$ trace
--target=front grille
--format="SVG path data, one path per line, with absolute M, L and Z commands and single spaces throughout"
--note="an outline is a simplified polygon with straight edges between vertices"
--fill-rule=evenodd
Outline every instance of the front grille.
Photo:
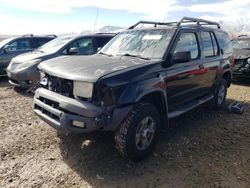
M 39 97 L 39 100 L 43 102 L 43 103 L 53 107 L 54 108 L 59 109 L 59 103 L 48 99 L 43 97 Z
M 237 69 L 245 65 L 245 64 L 247 60 L 245 59 L 235 59 L 235 64 L 234 68 Z
M 65 96 L 72 98 L 74 98 L 73 91 L 73 81 L 71 80 L 64 79 L 52 76 L 47 75 L 48 79 L 48 82 L 47 89 L 54 92 L 62 95 Z
M 37 111 L 38 110 L 44 114 L 45 114 L 58 122 L 60 122 L 60 118 L 54 114 L 50 112 L 36 104 L 35 103 L 34 107 Z

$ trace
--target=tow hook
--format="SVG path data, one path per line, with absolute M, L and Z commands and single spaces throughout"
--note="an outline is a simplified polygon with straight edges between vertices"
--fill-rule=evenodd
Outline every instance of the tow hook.
M 100 115 L 100 116 L 95 118 L 96 124 L 97 126 L 102 127 L 103 127 L 111 122 L 111 115 L 109 114 L 104 114 Z

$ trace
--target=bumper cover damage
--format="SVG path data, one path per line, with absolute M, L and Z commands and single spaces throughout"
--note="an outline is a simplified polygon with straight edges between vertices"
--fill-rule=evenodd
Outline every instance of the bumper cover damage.
M 51 126 L 60 132 L 69 133 L 86 133 L 95 131 L 100 130 L 112 131 L 116 130 L 119 125 L 124 118 L 130 110 L 132 106 L 121 107 L 123 108 L 117 108 L 111 112 L 105 111 L 102 108 L 90 103 L 70 98 L 42 88 L 38 88 L 36 92 L 34 99 L 33 107 L 36 114 L 43 120 Z M 79 127 L 73 124 L 75 121 L 83 123 L 84 127 Z

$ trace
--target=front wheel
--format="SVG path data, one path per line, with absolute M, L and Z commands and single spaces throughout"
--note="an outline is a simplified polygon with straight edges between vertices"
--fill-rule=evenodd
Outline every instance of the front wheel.
M 155 145 L 158 136 L 160 124 L 160 117 L 158 112 L 154 105 L 147 103 L 137 103 L 123 121 L 118 129 L 115 134 L 115 139 L 116 147 L 121 155 L 126 158 L 128 158 L 133 161 L 138 161 L 142 160 L 148 156 L 152 151 Z
M 227 81 L 223 78 L 221 78 L 221 79 L 218 84 L 218 85 L 215 90 L 213 102 L 213 105 L 214 109 L 221 109 L 223 106 L 224 105 L 227 93 Z

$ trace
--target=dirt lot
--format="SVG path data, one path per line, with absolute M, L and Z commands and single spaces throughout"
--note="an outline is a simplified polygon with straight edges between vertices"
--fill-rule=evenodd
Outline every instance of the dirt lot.
M 240 101 L 246 104 L 246 110 L 243 115 L 231 114 L 225 109 L 221 111 L 208 110 L 206 104 L 184 115 L 172 122 L 172 129 L 162 135 L 153 155 L 141 163 L 132 163 L 121 158 L 114 149 L 111 134 L 97 133 L 90 135 L 66 136 L 59 135 L 52 129 L 34 115 L 31 108 L 32 100 L 32 95 L 21 94 L 8 85 L 6 80 L 0 78 L 0 183 L 0 187 L 216 187 L 250 187 L 250 85 L 233 85 L 229 90 L 227 104 L 235 100 Z

